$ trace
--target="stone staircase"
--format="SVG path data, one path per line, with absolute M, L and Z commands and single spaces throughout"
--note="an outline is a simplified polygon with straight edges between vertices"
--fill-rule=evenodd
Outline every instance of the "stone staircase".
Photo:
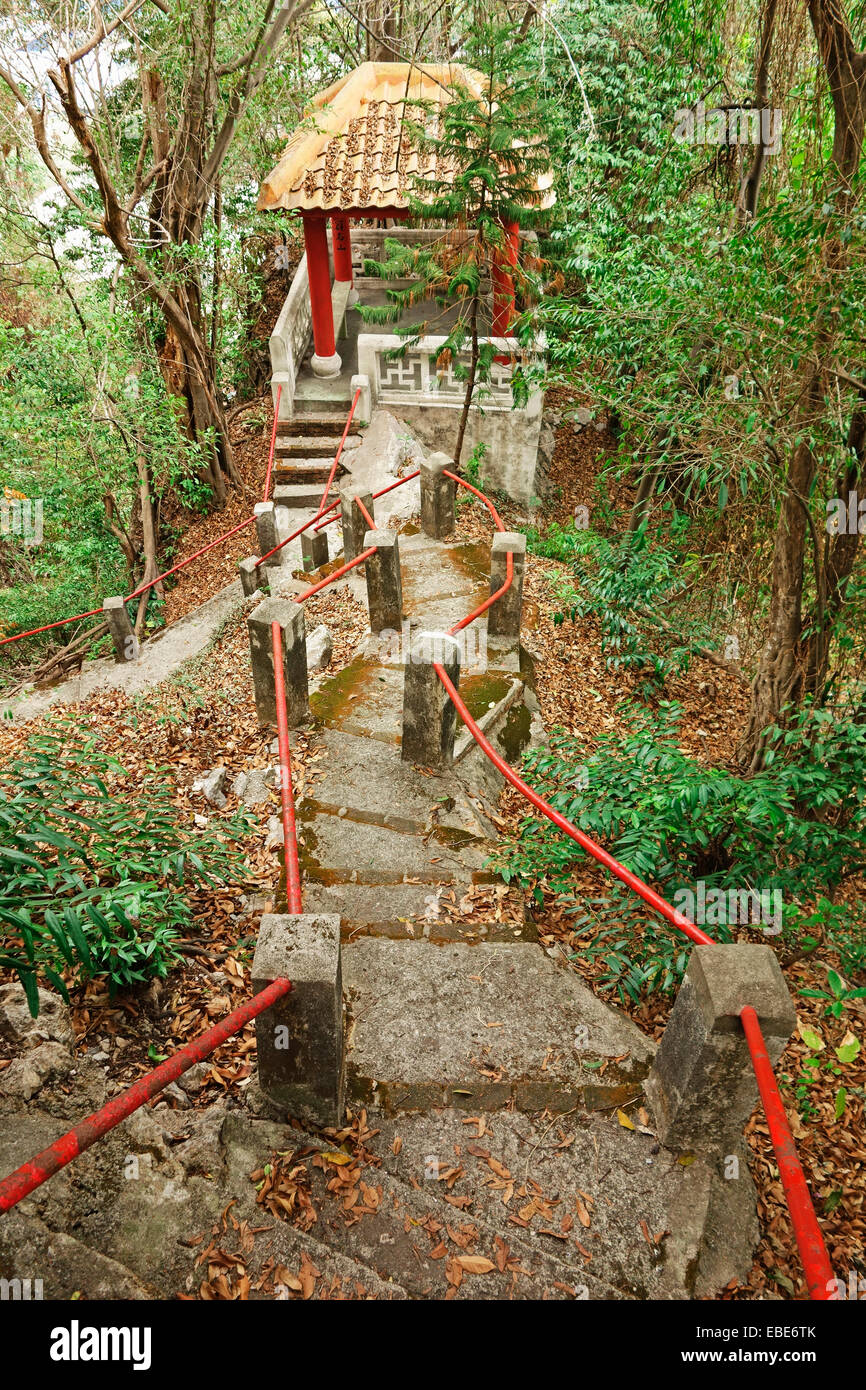
M 711 1297 L 748 1270 L 757 1234 L 753 1187 L 739 1143 L 739 1180 L 727 1181 L 716 1160 L 663 1148 L 642 1088 L 657 1047 L 630 1019 L 598 998 L 558 949 L 544 950 L 531 920 L 510 906 L 488 865 L 498 835 L 500 776 L 471 741 L 462 741 L 454 766 L 436 775 L 400 758 L 404 655 L 370 636 L 348 666 L 310 691 L 319 736 L 297 812 L 305 911 L 341 917 L 347 1124 L 337 1131 L 308 1132 L 263 1095 L 253 1075 L 242 1094 L 191 1110 L 202 1077 L 190 1073 L 150 1110 L 138 1111 L 0 1222 L 0 1277 L 43 1277 L 46 1297 L 220 1297 L 346 1299 L 678 1299 Z M 0 1168 L 8 1172 L 106 1098 L 106 1076 L 94 1061 L 65 1051 L 71 1035 L 43 1018 L 52 1069 L 34 1099 L 0 1094 Z M 399 535 L 406 620 L 446 628 L 474 608 L 489 590 L 489 546 L 431 541 L 408 527 Z M 512 761 L 539 726 L 531 672 L 518 646 L 495 642 L 485 631 L 486 663 L 461 670 L 460 693 L 490 739 Z M 335 434 L 293 432 L 288 421 L 284 441 L 335 439 Z M 362 599 L 365 580 L 355 572 L 342 581 Z M 287 461 L 320 457 L 284 452 Z
M 318 507 L 323 487 L 328 479 L 336 450 L 345 425 L 346 414 L 297 415 L 289 420 L 281 421 L 276 441 L 274 465 L 274 501 L 279 505 L 295 509 Z M 361 435 L 355 433 L 348 435 L 329 499 L 335 501 L 340 479 L 346 472 L 345 455 L 361 443 Z

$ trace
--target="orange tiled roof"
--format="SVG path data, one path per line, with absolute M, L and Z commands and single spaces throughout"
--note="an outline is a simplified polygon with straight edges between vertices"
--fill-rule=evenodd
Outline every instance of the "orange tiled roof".
M 458 64 L 365 63 L 314 98 L 303 126 L 292 135 L 279 162 L 261 186 L 258 202 L 259 210 L 285 209 L 336 211 L 354 209 L 407 208 L 406 191 L 414 175 L 425 173 L 446 181 L 448 172 L 434 156 L 425 155 L 426 167 L 420 167 L 418 154 L 405 135 L 400 138 L 405 103 L 427 102 L 443 105 L 450 99 L 449 86 L 458 81 L 481 99 L 486 87 L 481 73 Z M 547 188 L 553 177 L 538 185 Z

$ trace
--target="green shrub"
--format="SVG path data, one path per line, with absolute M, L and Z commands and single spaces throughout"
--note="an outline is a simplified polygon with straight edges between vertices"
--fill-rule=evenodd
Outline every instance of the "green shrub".
M 601 735 L 595 752 L 587 760 L 574 737 L 555 730 L 548 746 L 531 750 L 525 761 L 527 779 L 554 807 L 677 906 L 676 895 L 702 881 L 707 890 L 780 892 L 785 919 L 803 923 L 798 899 L 811 899 L 834 888 L 866 861 L 866 726 L 808 706 L 785 730 L 773 730 L 766 768 L 752 778 L 698 763 L 677 746 L 681 709 L 667 702 L 655 713 L 636 703 L 620 707 L 620 728 Z M 671 928 L 657 929 L 645 904 L 614 879 L 610 898 L 601 902 L 607 924 L 597 931 L 599 914 L 581 917 L 577 930 L 594 938 L 589 953 L 602 957 L 609 970 L 608 981 L 635 998 L 645 988 L 672 989 L 685 964 L 682 938 Z M 544 818 L 529 817 L 494 862 L 503 878 L 533 889 L 540 903 L 543 883 L 574 903 L 572 873 L 585 856 L 579 846 Z M 731 939 L 727 925 L 708 926 L 720 940 Z
M 675 635 L 662 630 L 652 614 L 667 612 L 698 563 L 697 555 L 682 556 L 658 539 L 650 539 L 643 531 L 610 539 L 591 531 L 553 524 L 543 535 L 530 531 L 527 545 L 531 552 L 571 564 L 577 587 L 563 581 L 557 593 L 562 606 L 553 616 L 557 625 L 591 615 L 598 619 L 601 630 L 601 646 L 608 668 L 637 670 L 658 686 L 669 676 L 681 674 L 687 669 L 694 644 L 710 640 L 705 626 L 691 617 L 678 615 Z
M 226 883 L 239 875 L 242 863 L 235 845 L 248 823 L 241 815 L 198 829 L 185 823 L 173 801 L 175 790 L 170 769 L 150 765 L 144 777 L 128 775 L 118 761 L 100 750 L 94 737 L 85 739 L 69 724 L 59 723 L 50 733 L 33 739 L 25 750 L 0 770 L 0 965 L 17 971 L 35 1017 L 38 1007 L 37 979 L 42 976 L 67 997 L 62 970 L 71 970 L 74 978 L 106 977 L 111 992 L 166 974 L 178 957 L 176 942 L 179 929 L 188 928 L 193 918 L 187 891 L 194 885 Z

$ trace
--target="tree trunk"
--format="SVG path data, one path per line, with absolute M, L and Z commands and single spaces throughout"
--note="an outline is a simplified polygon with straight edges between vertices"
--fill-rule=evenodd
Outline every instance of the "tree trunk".
M 455 468 L 459 470 L 460 463 L 476 379 L 479 353 L 478 322 L 479 296 L 477 292 L 473 295 L 470 311 L 471 339 L 471 356 L 469 373 L 453 456 Z
M 769 66 L 772 48 L 772 43 L 778 0 L 767 0 L 756 72 L 755 106 L 760 112 L 767 107 L 769 99 Z M 762 137 L 757 144 L 751 168 L 741 188 L 738 212 L 740 223 L 746 223 L 754 219 L 757 211 L 760 186 L 764 169 L 766 153 L 763 138 L 763 127 L 762 123 Z
M 829 659 L 830 625 L 838 615 L 854 556 L 848 542 L 831 550 L 839 567 L 830 598 L 829 573 L 818 573 L 817 641 L 810 652 L 803 648 L 802 607 L 808 500 L 817 465 L 811 450 L 805 442 L 795 449 L 788 469 L 787 488 L 776 532 L 768 631 L 752 686 L 752 700 L 748 723 L 737 754 L 753 773 L 763 767 L 767 727 L 777 721 L 784 706 L 823 686 Z M 852 209 L 866 122 L 866 56 L 856 50 L 844 13 L 834 0 L 809 0 L 809 12 L 832 97 L 834 112 L 833 170 L 837 210 L 846 215 Z M 832 242 L 824 250 L 827 302 L 816 337 L 816 361 L 826 360 L 834 334 L 831 307 L 835 302 L 835 284 L 845 265 L 839 242 Z M 809 435 L 811 423 L 823 407 L 824 379 L 819 369 L 813 373 L 800 414 L 804 434 Z
M 767 634 L 753 683 L 749 721 L 738 751 L 740 762 L 748 763 L 751 773 L 761 769 L 765 753 L 767 728 L 773 724 L 786 704 L 799 698 L 802 689 L 803 673 L 798 651 L 802 625 L 802 600 L 807 517 L 799 497 L 808 497 L 815 471 L 815 458 L 808 445 L 802 444 L 794 450 L 788 472 L 787 487 L 775 536 L 770 612 Z

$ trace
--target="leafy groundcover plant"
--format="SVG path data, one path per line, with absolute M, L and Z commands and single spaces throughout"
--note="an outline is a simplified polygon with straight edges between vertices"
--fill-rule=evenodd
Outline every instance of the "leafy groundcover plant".
M 655 711 L 637 703 L 621 706 L 619 729 L 601 735 L 594 753 L 587 760 L 576 739 L 560 730 L 552 732 L 549 745 L 533 749 L 524 759 L 527 779 L 551 804 L 672 902 L 680 890 L 711 889 L 780 892 L 785 923 L 803 925 L 803 903 L 833 890 L 866 863 L 866 727 L 827 709 L 804 708 L 785 729 L 774 728 L 766 768 L 750 778 L 722 768 L 704 766 L 681 751 L 678 743 L 681 708 L 665 702 Z M 543 818 L 528 817 L 494 864 L 503 878 L 533 889 L 541 904 L 544 886 L 565 896 L 581 916 L 575 927 L 592 938 L 581 954 L 599 959 L 608 970 L 602 982 L 633 998 L 650 989 L 672 990 L 684 969 L 688 953 L 672 929 L 652 918 L 646 905 L 613 880 L 610 897 L 576 904 L 572 875 L 585 853 Z M 708 931 L 722 941 L 731 939 L 730 924 L 710 925 Z
M 184 812 L 174 804 L 175 788 L 170 768 L 150 766 L 144 776 L 128 774 L 116 759 L 100 750 L 96 738 L 85 738 L 69 724 L 63 723 L 35 739 L 0 771 L 0 966 L 17 971 L 34 1017 L 38 1011 L 38 981 L 42 977 L 68 999 L 68 983 L 94 977 L 106 978 L 111 993 L 165 974 L 178 959 L 177 937 L 192 922 L 191 889 L 224 883 L 244 877 L 237 843 L 249 825 L 244 815 L 210 821 L 203 829 L 184 821 Z

